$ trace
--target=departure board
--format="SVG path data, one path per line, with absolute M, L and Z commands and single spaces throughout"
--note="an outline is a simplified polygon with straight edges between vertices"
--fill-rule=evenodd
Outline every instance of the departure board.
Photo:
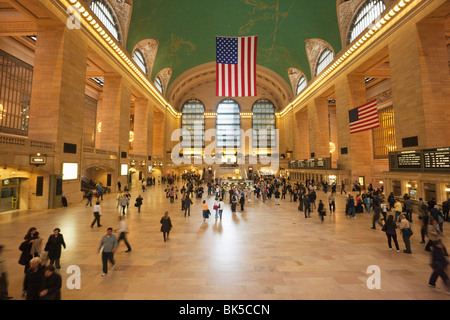
M 422 166 L 422 160 L 421 153 L 418 151 L 406 151 L 404 152 L 399 152 L 397 155 L 397 164 L 398 168 L 409 169 L 407 168 L 416 169 L 420 169 Z
M 439 148 L 435 149 L 429 149 L 423 150 L 424 160 L 424 165 L 425 169 L 450 169 L 450 148 Z

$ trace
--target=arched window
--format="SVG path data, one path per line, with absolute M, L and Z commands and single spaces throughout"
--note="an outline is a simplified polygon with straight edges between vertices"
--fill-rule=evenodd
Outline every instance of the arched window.
M 334 58 L 333 52 L 329 49 L 327 48 L 323 50 L 319 57 L 316 67 L 315 76 L 319 75 L 333 60 Z
M 183 105 L 182 112 L 182 121 L 181 125 L 182 131 L 182 141 L 181 145 L 183 149 L 187 148 L 188 149 L 201 148 L 205 148 L 205 114 L 204 116 L 205 109 L 203 104 L 198 100 L 190 100 Z
M 349 35 L 349 39 L 348 43 L 352 42 L 378 18 L 386 8 L 385 4 L 384 4 L 383 0 L 366 0 L 365 2 L 355 16 L 350 28 Z
M 253 148 L 272 148 L 276 147 L 276 125 L 275 108 L 273 104 L 267 100 L 264 99 L 257 101 L 253 107 L 253 117 L 252 121 L 253 137 Z
M 109 4 L 104 0 L 95 0 L 91 2 L 90 8 L 111 34 L 119 41 L 121 41 L 120 36 L 120 30 L 119 25 L 113 14 L 113 10 L 111 9 Z
M 217 108 L 216 127 L 216 148 L 239 148 L 241 145 L 241 127 L 240 108 L 238 104 L 233 100 L 224 100 L 220 102 Z
M 299 79 L 299 81 L 297 83 L 297 95 L 301 93 L 307 86 L 307 78 L 305 76 L 301 76 Z
M 147 75 L 148 73 L 146 61 L 143 54 L 142 53 L 138 48 L 134 53 L 132 58 L 143 72 Z
M 154 83 L 156 87 L 161 93 L 162 95 L 163 93 L 163 85 L 162 81 L 160 77 L 156 77 Z

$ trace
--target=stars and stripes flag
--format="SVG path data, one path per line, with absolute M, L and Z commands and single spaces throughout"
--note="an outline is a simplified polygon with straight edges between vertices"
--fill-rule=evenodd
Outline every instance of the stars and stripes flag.
M 227 97 L 244 97 L 257 96 L 256 83 L 256 68 L 257 46 L 257 36 L 252 36 L 248 37 L 216 37 L 216 96 Z
M 380 125 L 378 114 L 377 99 L 368 103 L 357 108 L 353 109 L 349 111 L 350 129 L 350 134 L 361 132 L 379 127 Z

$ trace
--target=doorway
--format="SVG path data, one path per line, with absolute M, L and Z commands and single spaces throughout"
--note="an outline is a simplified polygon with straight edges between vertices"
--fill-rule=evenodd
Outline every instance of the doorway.
M 18 177 L 13 179 L 9 179 L 1 180 L 0 191 L 0 212 L 4 212 L 6 211 L 19 209 L 19 203 L 20 181 Z

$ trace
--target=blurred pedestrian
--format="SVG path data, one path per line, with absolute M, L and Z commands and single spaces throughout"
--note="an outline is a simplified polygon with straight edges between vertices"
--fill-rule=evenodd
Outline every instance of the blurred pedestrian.
M 6 261 L 3 255 L 3 250 L 4 246 L 0 244 L 0 300 L 6 300 L 10 299 L 9 295 L 8 294 L 8 276 L 6 266 Z
M 55 272 L 55 267 L 52 265 L 50 265 L 45 268 L 44 272 L 43 289 L 40 293 L 40 300 L 61 300 L 61 295 L 62 279 L 59 274 Z
M 25 296 L 25 300 L 40 300 L 40 293 L 42 290 L 42 286 L 44 278 L 44 273 L 45 267 L 40 264 L 40 258 L 36 257 L 30 260 L 30 266 L 26 272 L 23 284 L 23 289 L 22 296 Z
M 446 272 L 447 267 L 449 263 L 447 257 L 448 257 L 448 253 L 445 247 L 439 239 L 434 244 L 432 251 L 431 265 L 433 272 L 430 277 L 429 282 L 429 286 L 436 289 L 436 281 L 440 276 L 445 285 L 448 292 L 450 291 L 450 285 L 448 276 Z
M 168 211 L 166 211 L 164 215 L 161 219 L 160 221 L 161 225 L 161 231 L 163 234 L 164 241 L 165 243 L 168 239 L 169 241 L 169 234 L 172 228 L 172 226 L 171 219 L 170 219 Z
M 127 253 L 131 251 L 132 251 L 131 247 L 126 237 L 126 236 L 129 232 L 128 224 L 123 216 L 119 216 L 119 229 L 116 231 L 120 234 L 119 235 L 117 246 L 122 240 L 124 241 L 126 246 L 127 246 L 127 251 L 124 251 Z

